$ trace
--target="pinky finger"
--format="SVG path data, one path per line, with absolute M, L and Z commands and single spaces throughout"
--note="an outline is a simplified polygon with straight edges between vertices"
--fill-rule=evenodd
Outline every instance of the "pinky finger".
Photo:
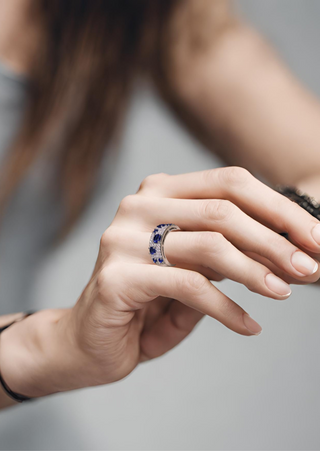
M 139 299 L 131 304 L 131 310 L 141 309 L 141 305 L 159 296 L 175 299 L 187 306 L 205 315 L 210 316 L 223 324 L 230 329 L 242 335 L 254 335 L 261 332 L 261 327 L 238 305 L 219 290 L 204 276 L 197 272 L 175 267 L 161 267 L 153 265 L 130 264 L 130 268 L 125 268 L 122 265 L 122 273 L 126 275 L 126 285 L 130 287 L 130 299 Z M 127 312 L 128 305 L 125 306 Z

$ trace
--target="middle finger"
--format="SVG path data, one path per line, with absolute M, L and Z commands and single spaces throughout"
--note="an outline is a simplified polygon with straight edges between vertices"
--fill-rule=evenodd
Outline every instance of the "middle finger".
M 182 230 L 193 231 L 213 231 L 221 233 L 224 237 L 240 250 L 252 252 L 267 258 L 283 271 L 295 278 L 302 278 L 306 276 L 312 276 L 312 281 L 318 280 L 319 276 L 318 263 L 309 256 L 283 237 L 249 216 L 229 201 L 208 199 L 200 200 L 157 198 L 144 198 L 142 202 L 136 195 L 135 201 L 136 205 L 131 211 L 145 229 L 147 226 L 150 231 L 157 223 L 176 223 Z

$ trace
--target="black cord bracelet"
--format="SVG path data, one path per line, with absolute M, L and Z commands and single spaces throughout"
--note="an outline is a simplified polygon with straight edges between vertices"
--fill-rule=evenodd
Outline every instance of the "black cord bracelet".
M 0 371 L 0 385 L 8 396 L 15 401 L 21 403 L 26 401 L 30 401 L 32 398 L 27 397 L 23 395 L 13 392 L 6 383 L 3 378 Z M 36 312 L 34 311 L 29 311 L 31 312 L 27 312 L 20 318 L 0 328 L 0 334 L 5 330 L 14 324 L 19 322 L 26 318 Z
M 21 403 L 26 401 L 30 401 L 32 398 L 27 397 L 23 395 L 13 392 L 8 386 L 3 379 L 0 372 L 0 385 L 8 396 L 15 401 Z

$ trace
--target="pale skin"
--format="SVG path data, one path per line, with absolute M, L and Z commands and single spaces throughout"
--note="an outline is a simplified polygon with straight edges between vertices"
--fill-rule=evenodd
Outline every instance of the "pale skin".
M 151 175 L 142 182 L 137 192 L 123 199 L 113 221 L 101 238 L 99 255 L 91 278 L 76 304 L 70 309 L 44 310 L 12 326 L 1 335 L 0 371 L 11 389 L 24 395 L 34 397 L 117 381 L 129 374 L 139 363 L 159 356 L 170 350 L 185 338 L 204 315 L 212 317 L 233 331 L 246 336 L 258 335 L 262 328 L 239 306 L 220 291 L 219 285 L 208 282 L 228 278 L 244 285 L 251 291 L 272 299 L 283 300 L 290 296 L 290 284 L 316 283 L 320 276 L 317 259 L 320 253 L 320 224 L 315 218 L 255 178 L 244 167 L 262 176 L 270 183 L 294 184 L 320 199 L 320 159 L 317 154 L 320 143 L 320 105 L 293 77 L 256 33 L 244 25 L 236 23 L 226 30 L 193 61 L 182 43 L 177 47 L 171 83 L 180 102 L 201 121 L 215 150 L 224 156 L 231 167 L 171 176 L 164 174 Z M 168 259 L 177 266 L 169 268 L 159 267 L 152 263 L 147 250 L 150 234 L 155 226 L 161 223 L 176 223 L 182 230 L 168 234 L 165 248 Z M 0 52 L 16 70 L 27 71 L 27 64 L 21 63 L 21 48 L 10 48 L 11 40 L 0 37 Z M 0 391 L 0 407 L 14 404 L 4 393 Z M 12 7 L 21 8 L 22 0 L 13 0 Z M 0 317 L 0 325 L 8 323 L 11 317 Z M 278 234 L 285 231 L 289 233 L 290 242 Z M 235 52 L 243 57 L 234 58 Z

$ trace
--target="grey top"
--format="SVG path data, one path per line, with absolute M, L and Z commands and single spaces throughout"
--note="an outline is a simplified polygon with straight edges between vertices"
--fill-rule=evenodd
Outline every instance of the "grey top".
M 177 173 L 203 169 L 220 164 L 211 154 L 208 161 L 208 156 L 204 153 L 194 153 L 193 146 L 186 134 L 177 128 L 173 118 L 163 120 L 158 114 L 164 106 L 157 101 L 154 105 L 149 91 L 140 87 L 137 95 L 133 95 L 131 106 L 136 111 L 129 124 L 119 153 L 106 152 L 97 181 L 97 187 L 90 206 L 81 219 L 77 227 L 58 250 L 51 247 L 62 220 L 61 209 L 54 197 L 54 168 L 43 158 L 37 161 L 23 179 L 11 201 L 4 219 L 0 225 L 0 314 L 30 309 L 69 306 L 75 302 L 90 276 L 98 250 L 99 238 L 112 219 L 122 198 L 126 195 L 136 191 L 142 179 L 149 174 L 159 172 Z M 18 131 L 26 103 L 28 91 L 28 81 L 13 72 L 0 62 L 0 165 Z M 53 267 L 53 272 L 67 264 L 70 257 L 76 260 L 76 264 L 59 274 L 43 274 L 44 265 L 52 251 L 59 253 L 63 248 L 63 261 Z M 144 109 L 146 104 L 150 110 L 148 117 L 149 127 L 138 132 L 143 142 L 135 144 L 135 136 L 129 131 L 139 123 L 139 111 Z M 83 265 L 83 252 L 75 258 L 74 248 L 69 249 L 68 244 L 76 237 L 79 227 L 83 234 L 81 246 L 86 251 L 87 266 Z M 173 136 L 176 141 L 174 153 L 170 151 L 171 143 L 166 141 L 166 135 L 157 134 L 156 141 L 153 136 L 157 122 L 162 130 L 169 129 L 169 136 Z M 56 289 L 61 286 L 66 288 L 61 295 Z M 89 264 L 88 254 L 92 260 Z
M 59 223 L 59 207 L 54 203 L 52 186 L 54 182 L 50 168 L 40 159 L 28 172 L 18 188 L 10 203 L 3 221 L 0 225 L 0 313 L 6 313 L 32 308 L 32 300 L 29 296 L 29 291 L 37 265 L 46 250 Z M 24 77 L 16 74 L 7 68 L 4 64 L 0 63 L 0 164 L 2 163 L 7 151 L 16 135 L 20 124 L 27 98 L 28 82 Z

